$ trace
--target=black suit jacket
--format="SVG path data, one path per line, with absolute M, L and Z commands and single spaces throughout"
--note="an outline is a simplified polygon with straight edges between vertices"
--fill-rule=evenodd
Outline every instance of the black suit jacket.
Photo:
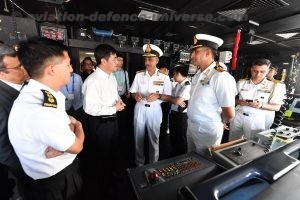
M 14 168 L 19 170 L 21 166 L 18 158 L 9 140 L 8 135 L 8 120 L 9 114 L 15 99 L 16 99 L 20 92 L 0 80 L 0 163 Z

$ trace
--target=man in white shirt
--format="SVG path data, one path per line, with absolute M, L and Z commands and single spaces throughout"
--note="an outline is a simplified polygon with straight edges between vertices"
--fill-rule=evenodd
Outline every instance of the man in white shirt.
M 253 62 L 251 69 L 251 79 L 242 79 L 238 81 L 237 86 L 238 93 L 239 97 L 236 101 L 236 115 L 234 119 L 230 125 L 230 131 L 229 140 L 233 140 L 241 138 L 243 136 L 249 139 L 257 140 L 256 133 L 269 129 L 270 124 L 274 120 L 275 112 L 279 110 L 282 104 L 284 103 L 283 100 L 285 96 L 285 88 L 284 84 L 276 84 L 276 82 L 267 80 L 266 76 L 269 71 L 269 67 L 271 63 L 268 59 L 258 59 Z M 270 119 L 266 119 L 267 116 Z
M 190 94 L 191 84 L 188 77 L 188 73 L 189 65 L 179 64 L 174 67 L 174 74 L 173 78 L 177 83 L 175 87 L 172 91 L 172 96 L 170 102 L 172 103 L 171 108 L 171 112 L 169 116 L 169 125 L 173 156 L 177 156 L 178 155 L 187 153 L 187 141 L 186 137 L 187 127 L 187 111 L 188 101 L 190 98 Z
M 112 72 L 114 72 L 117 68 L 117 60 L 116 51 L 112 46 L 105 44 L 101 44 L 94 49 L 94 53 L 97 64 L 96 70 L 92 74 L 88 76 L 83 85 L 82 90 L 84 97 L 83 106 L 84 110 L 87 114 L 87 127 L 88 131 L 86 141 L 86 151 L 88 166 L 87 181 L 87 199 L 102 198 L 111 198 L 109 193 L 108 193 L 112 183 L 113 171 L 115 169 L 116 155 L 118 151 L 118 127 L 116 117 L 116 113 L 124 109 L 125 105 L 118 95 L 117 82 Z
M 145 164 L 144 148 L 144 144 L 145 130 L 147 127 L 149 142 L 149 162 L 152 163 L 157 161 L 159 156 L 159 144 L 160 126 L 162 121 L 162 117 L 161 102 L 167 99 L 166 97 L 170 95 L 172 88 L 169 76 L 163 73 L 157 69 L 156 65 L 158 64 L 159 58 L 163 53 L 159 47 L 155 45 L 149 44 L 145 44 L 143 47 L 145 63 L 146 70 L 139 71 L 135 76 L 134 80 L 130 89 L 133 97 L 137 102 L 135 106 L 134 113 L 134 128 L 135 150 L 135 161 L 137 166 L 141 166 Z
M 33 38 L 20 44 L 18 55 L 20 61 L 31 77 L 28 84 L 22 89 L 11 110 L 8 124 L 9 138 L 25 172 L 28 176 L 27 179 L 30 195 L 30 200 L 51 199 L 77 200 L 81 199 L 82 181 L 79 171 L 78 162 L 76 155 L 83 149 L 84 133 L 80 122 L 75 119 L 70 119 L 65 110 L 65 97 L 59 90 L 69 82 L 70 76 L 72 69 L 66 47 L 60 43 L 55 41 L 43 38 Z M 59 152 L 58 156 L 50 153 L 55 150 Z
M 203 34 L 195 34 L 194 41 L 191 57 L 192 64 L 198 66 L 198 71 L 193 77 L 191 85 L 191 96 L 189 101 L 187 113 L 188 117 L 187 139 L 188 145 L 188 151 L 195 151 L 201 154 L 207 154 L 208 147 L 221 143 L 223 132 L 223 123 L 227 123 L 234 117 L 235 113 L 234 107 L 235 103 L 236 85 L 234 78 L 221 66 L 215 61 L 217 56 L 217 48 L 223 44 L 223 40 L 214 36 Z

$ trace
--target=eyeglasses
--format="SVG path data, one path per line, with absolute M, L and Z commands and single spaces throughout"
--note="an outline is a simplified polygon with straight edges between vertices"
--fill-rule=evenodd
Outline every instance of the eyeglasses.
M 20 64 L 19 63 L 16 67 L 4 68 L 8 70 L 9 69 L 16 69 L 18 70 L 24 67 Z

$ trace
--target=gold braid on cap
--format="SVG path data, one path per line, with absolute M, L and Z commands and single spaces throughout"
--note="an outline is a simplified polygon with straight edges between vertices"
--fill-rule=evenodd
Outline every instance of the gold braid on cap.
M 145 51 L 146 53 L 150 53 L 152 50 L 150 44 L 148 43 L 146 48 Z
M 196 34 L 194 37 L 194 45 L 197 44 L 197 40 L 198 41 L 196 37 Z

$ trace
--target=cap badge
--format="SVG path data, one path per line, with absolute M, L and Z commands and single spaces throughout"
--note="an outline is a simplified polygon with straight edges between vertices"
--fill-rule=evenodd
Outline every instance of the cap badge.
M 194 39 L 194 45 L 196 45 L 198 40 L 197 39 L 195 34 Z
M 146 53 L 150 53 L 152 50 L 150 44 L 147 44 L 147 46 L 145 50 Z

